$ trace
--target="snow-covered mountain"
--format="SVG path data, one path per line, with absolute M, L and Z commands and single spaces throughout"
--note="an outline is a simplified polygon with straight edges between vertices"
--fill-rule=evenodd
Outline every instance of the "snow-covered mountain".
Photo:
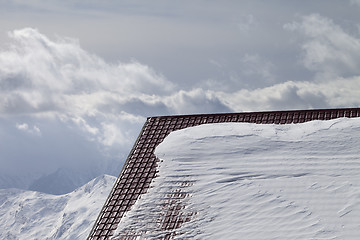
M 103 175 L 94 179 L 83 186 L 70 193 L 62 195 L 53 195 L 32 191 L 28 191 L 17 189 L 0 189 L 0 239 L 86 239 L 97 217 L 99 212 L 105 201 L 117 177 L 107 175 Z
M 51 194 L 59 195 L 68 193 L 81 186 L 87 183 L 96 177 L 105 174 L 114 176 L 118 176 L 120 170 L 123 163 L 114 161 L 114 163 L 108 167 L 89 168 L 76 169 L 64 168 L 60 168 L 56 171 L 50 174 L 44 175 L 39 178 L 35 179 L 29 186 L 26 190 L 36 191 Z

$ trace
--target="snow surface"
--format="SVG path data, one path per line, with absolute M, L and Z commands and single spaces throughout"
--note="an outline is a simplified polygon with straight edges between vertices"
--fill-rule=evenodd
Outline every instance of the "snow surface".
M 112 176 L 104 175 L 94 179 L 88 183 L 72 192 L 64 195 L 53 195 L 32 191 L 28 191 L 17 189 L 0 189 L 0 239 L 5 239 L 9 240 L 16 239 L 86 239 L 116 179 Z
M 360 118 L 350 119 L 342 118 L 328 121 L 314 121 L 300 124 L 278 125 L 261 125 L 246 123 L 231 123 L 202 125 L 173 132 L 156 148 L 156 154 L 162 161 L 159 167 L 159 175 L 153 182 L 147 194 L 143 195 L 121 221 L 115 236 L 122 232 L 131 231 L 149 239 L 156 238 L 164 234 L 156 222 L 161 219 L 165 195 L 176 189 L 182 188 L 190 195 L 181 201 L 186 207 L 180 211 L 184 214 L 192 212 L 196 213 L 192 220 L 177 229 L 177 238 L 202 239 L 360 239 Z M 183 188 L 184 183 L 194 183 Z

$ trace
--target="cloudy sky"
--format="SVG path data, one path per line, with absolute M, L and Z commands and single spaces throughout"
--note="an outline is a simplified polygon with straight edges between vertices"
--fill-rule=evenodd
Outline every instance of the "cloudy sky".
M 273 110 L 348 107 L 360 107 L 360 0 L 313 0 L 298 1 L 280 0 L 266 1 L 226 0 L 222 1 L 188 0 L 175 1 L 157 0 L 148 1 L 120 0 L 68 0 L 64 1 L 46 0 L 0 0 L 0 177 L 10 175 L 14 176 L 50 174 L 60 168 L 80 169 L 85 165 L 91 168 L 108 161 L 124 161 L 146 117 L 156 115 Z

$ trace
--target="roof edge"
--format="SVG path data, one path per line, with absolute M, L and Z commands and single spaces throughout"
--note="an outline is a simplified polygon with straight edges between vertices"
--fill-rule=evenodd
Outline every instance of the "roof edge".
M 326 108 L 322 109 L 322 108 L 318 109 L 314 109 L 298 110 L 295 109 L 291 110 L 279 110 L 259 111 L 253 111 L 237 112 L 225 113 L 227 112 L 221 113 L 222 112 L 216 113 L 204 113 L 184 114 L 164 115 L 151 116 L 147 117 L 147 120 L 153 118 L 171 118 L 178 117 L 176 118 L 183 117 L 197 117 L 212 116 L 216 116 L 220 115 L 225 116 L 229 116 L 243 114 L 268 114 L 285 113 L 283 112 L 292 113 L 298 113 L 311 112 L 315 111 L 318 112 L 337 111 L 341 110 L 346 111 L 356 110 L 357 112 L 360 108 L 352 107 L 350 108 Z

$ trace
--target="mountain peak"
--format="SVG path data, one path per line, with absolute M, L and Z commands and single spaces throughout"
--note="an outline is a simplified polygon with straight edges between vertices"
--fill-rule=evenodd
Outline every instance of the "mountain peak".
M 0 189 L 0 217 L 0 239 L 85 239 L 91 228 L 117 177 L 106 175 L 101 175 L 74 191 L 63 195 L 54 195 L 31 191 L 8 189 Z

